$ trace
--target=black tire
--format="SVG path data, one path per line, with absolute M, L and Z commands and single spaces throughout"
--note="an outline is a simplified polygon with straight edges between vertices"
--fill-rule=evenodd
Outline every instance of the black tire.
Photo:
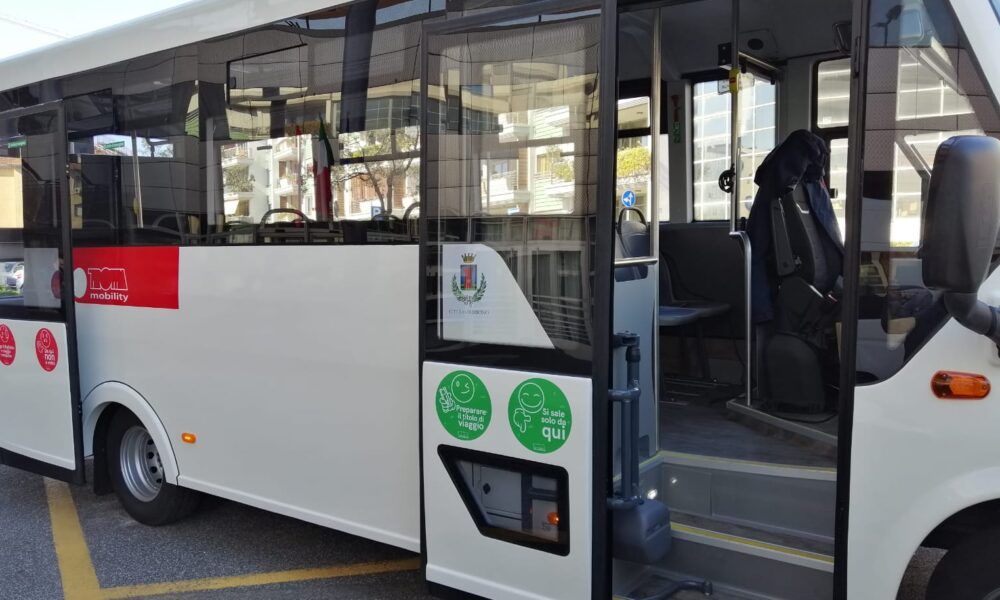
M 1000 570 L 996 569 L 1000 555 L 1000 529 L 993 529 L 974 534 L 960 542 L 946 553 L 936 567 L 931 576 L 926 595 L 927 600 L 983 600 L 987 598 L 1000 598 Z
M 107 440 L 107 462 L 111 484 L 123 507 L 136 521 L 153 527 L 173 523 L 191 514 L 197 507 L 201 497 L 200 493 L 170 484 L 159 479 L 159 489 L 152 499 L 146 500 L 138 497 L 130 491 L 123 472 L 121 456 L 121 449 L 126 432 L 136 427 L 145 429 L 141 422 L 130 412 L 121 408 L 113 417 L 108 429 Z

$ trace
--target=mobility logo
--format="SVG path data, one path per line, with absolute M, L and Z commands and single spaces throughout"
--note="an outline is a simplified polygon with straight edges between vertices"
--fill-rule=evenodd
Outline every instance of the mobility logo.
M 95 300 L 105 300 L 128 305 L 128 282 L 125 268 L 115 268 L 99 267 L 97 268 L 88 268 L 86 272 L 86 288 L 85 293 L 89 293 L 91 298 Z
M 179 251 L 177 247 L 126 247 L 122 248 L 84 248 L 74 249 L 74 293 L 77 303 L 171 309 L 178 309 Z

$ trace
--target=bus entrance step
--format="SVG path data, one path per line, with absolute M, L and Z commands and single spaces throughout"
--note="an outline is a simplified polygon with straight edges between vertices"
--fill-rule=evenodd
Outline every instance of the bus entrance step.
M 836 471 L 830 468 L 794 466 L 667 452 L 661 452 L 660 469 L 644 471 L 642 485 L 644 490 L 657 489 L 657 495 L 672 511 L 736 526 L 743 526 L 777 535 L 792 535 L 819 543 L 832 543 L 834 532 L 836 485 Z
M 731 533 L 720 527 L 709 528 L 690 525 L 675 521 L 672 526 L 674 536 L 672 549 L 657 571 L 673 579 L 704 579 L 712 582 L 716 592 L 714 598 L 764 598 L 793 600 L 805 598 L 824 600 L 832 596 L 833 559 L 831 554 L 799 548 L 803 544 L 787 545 Z

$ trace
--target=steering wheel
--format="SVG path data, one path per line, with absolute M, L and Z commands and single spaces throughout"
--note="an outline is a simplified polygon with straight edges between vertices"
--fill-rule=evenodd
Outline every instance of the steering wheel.
M 734 187 L 735 171 L 735 167 L 731 167 L 721 173 L 718 179 L 718 185 L 721 190 L 726 193 L 731 193 Z

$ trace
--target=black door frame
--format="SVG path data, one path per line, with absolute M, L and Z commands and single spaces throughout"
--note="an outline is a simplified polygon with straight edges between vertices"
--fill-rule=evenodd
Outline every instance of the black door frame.
M 56 215 L 59 221 L 61 246 L 61 315 L 54 315 L 52 311 L 44 310 L 19 311 L 15 314 L 8 314 L 0 307 L 0 317 L 16 320 L 48 322 L 63 322 L 66 328 L 66 359 L 68 363 L 68 371 L 76 469 L 70 470 L 5 450 L 0 450 L 0 463 L 42 475 L 50 478 L 77 484 L 85 484 L 85 476 L 82 431 L 82 403 L 79 372 L 75 307 L 75 298 L 73 287 L 72 211 L 69 201 L 65 115 L 62 101 L 55 101 L 30 107 L 12 110 L 0 113 L 0 122 L 47 112 L 56 112 L 55 146 L 52 150 L 56 166 L 62 165 L 62 171 L 55 173 L 59 184 Z
M 844 279 L 842 313 L 840 388 L 837 460 L 837 490 L 835 520 L 834 561 L 834 598 L 847 599 L 848 581 L 848 547 L 851 459 L 855 389 L 859 308 L 858 304 L 860 279 L 862 207 L 864 163 L 864 129 L 868 34 L 869 0 L 859 0 L 854 3 L 852 23 L 851 74 L 848 138 L 848 164 L 846 194 Z
M 611 413 L 608 398 L 612 365 L 613 249 L 614 203 L 609 201 L 607 207 L 599 206 L 596 216 L 593 299 L 592 412 L 593 416 L 592 487 L 591 507 L 593 540 L 592 547 L 591 588 L 593 600 L 604 600 L 612 596 L 611 523 L 606 500 L 613 491 Z M 600 102 L 598 112 L 598 165 L 608 165 L 609 172 L 598 177 L 597 198 L 614 198 L 617 118 L 617 56 L 618 0 L 541 0 L 513 7 L 424 25 L 422 34 L 420 62 L 421 66 L 420 147 L 421 163 L 426 166 L 427 138 L 427 121 L 428 67 L 427 42 L 428 36 L 460 32 L 464 30 L 545 13 L 600 9 L 601 22 L 598 79 Z M 422 368 L 425 358 L 426 315 L 428 253 L 427 244 L 429 229 L 427 219 L 436 200 L 428 194 L 426 169 L 421 169 L 420 192 L 422 208 L 420 219 L 418 315 L 421 323 L 419 330 L 419 390 L 423 389 Z M 419 417 L 420 510 L 421 558 L 426 569 L 426 530 L 424 518 L 423 456 L 423 421 Z M 417 400 L 422 404 L 422 392 Z

